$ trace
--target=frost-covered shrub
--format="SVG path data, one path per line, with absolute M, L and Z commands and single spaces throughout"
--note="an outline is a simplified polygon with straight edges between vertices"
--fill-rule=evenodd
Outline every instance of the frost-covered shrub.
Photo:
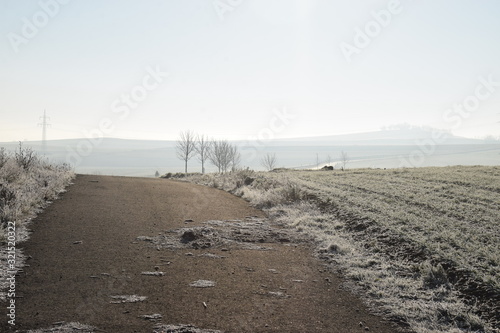
M 7 160 L 8 155 L 4 147 L 0 147 L 0 167 L 1 169 Z
M 64 189 L 75 175 L 69 166 L 64 164 L 60 165 L 51 164 L 33 153 L 31 149 L 20 146 L 19 150 L 12 154 L 8 154 L 4 148 L 0 149 L 0 226 L 2 231 L 8 221 L 15 222 L 17 226 L 23 221 L 35 215 L 47 202 L 55 199 Z M 0 241 L 4 240 L 4 232 L 0 232 Z
M 23 148 L 21 143 L 19 143 L 19 148 L 14 154 L 14 156 L 15 160 L 19 167 L 20 167 L 27 170 L 28 169 L 36 164 L 39 158 L 34 151 L 30 148 Z

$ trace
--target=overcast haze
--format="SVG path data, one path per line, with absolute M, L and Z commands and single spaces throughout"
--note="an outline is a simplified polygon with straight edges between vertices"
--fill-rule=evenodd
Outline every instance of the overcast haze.
M 50 117 L 47 139 L 81 138 L 101 127 L 107 129 L 104 136 L 131 139 L 177 139 L 179 131 L 189 129 L 218 138 L 243 139 L 265 133 L 280 138 L 343 134 L 378 130 L 384 126 L 403 123 L 451 130 L 456 135 L 471 137 L 500 136 L 500 25 L 500 1 L 402 1 L 399 6 L 394 1 L 232 0 L 184 0 L 34 1 L 0 0 L 0 141 L 41 139 L 40 117 L 45 109 Z M 372 28 L 370 42 L 362 46 L 357 31 Z M 449 111 L 456 103 L 472 102 L 469 112 Z M 372 12 L 392 14 L 379 17 L 379 24 Z M 276 113 L 289 115 L 283 121 Z M 134 92 L 137 97 L 126 100 Z

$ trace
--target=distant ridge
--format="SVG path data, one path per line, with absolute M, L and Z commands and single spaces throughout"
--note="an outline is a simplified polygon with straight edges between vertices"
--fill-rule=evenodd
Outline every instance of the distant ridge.
M 414 145 L 418 144 L 422 141 L 433 141 L 439 145 L 449 145 L 484 144 L 489 143 L 500 144 L 500 141 L 494 142 L 485 142 L 485 140 L 468 138 L 455 136 L 447 132 L 429 129 L 415 128 L 409 129 L 393 129 L 359 133 L 310 137 L 301 137 L 267 140 L 262 141 L 263 144 L 271 146 L 322 146 L 367 145 Z M 110 138 L 79 138 L 75 139 L 48 140 L 47 145 L 54 148 L 74 147 L 83 141 L 91 144 L 104 150 L 109 149 L 124 149 L 129 150 L 142 149 L 154 149 L 175 147 L 177 141 L 173 140 L 145 140 Z M 42 141 L 23 141 L 24 145 L 36 148 L 42 145 Z M 0 142 L 0 146 L 11 148 L 18 145 L 18 142 Z M 229 140 L 235 143 L 244 145 L 248 143 L 252 146 L 252 140 Z
M 131 139 L 109 138 L 78 138 L 74 139 L 47 140 L 46 142 L 49 147 L 53 148 L 75 147 L 83 142 L 88 145 L 101 149 L 135 150 L 136 149 L 154 149 L 171 147 L 175 146 L 176 142 L 167 140 L 139 140 Z M 22 145 L 36 148 L 42 144 L 42 141 L 22 141 Z M 18 146 L 19 142 L 10 141 L 12 142 L 0 142 L 0 146 L 7 147 Z
M 443 131 L 428 129 L 413 128 L 411 129 L 406 129 L 384 130 L 351 134 L 335 135 L 312 137 L 281 139 L 279 141 L 301 145 L 321 142 L 328 145 L 413 145 L 422 140 L 432 140 L 439 144 L 485 144 L 484 140 L 459 137 Z

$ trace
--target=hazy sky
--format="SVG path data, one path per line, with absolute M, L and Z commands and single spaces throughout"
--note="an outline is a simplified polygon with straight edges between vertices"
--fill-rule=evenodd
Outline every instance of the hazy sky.
M 500 134 L 500 1 L 426 0 L 421 1 L 315 0 L 41 0 L 0 0 L 0 141 L 41 139 L 42 131 L 37 125 L 45 108 L 50 119 L 48 139 L 76 138 L 92 135 L 136 139 L 176 139 L 180 130 L 191 129 L 217 138 L 244 139 L 251 137 L 292 137 L 341 134 L 377 130 L 384 126 L 403 123 L 429 126 L 451 130 L 454 134 L 472 137 Z

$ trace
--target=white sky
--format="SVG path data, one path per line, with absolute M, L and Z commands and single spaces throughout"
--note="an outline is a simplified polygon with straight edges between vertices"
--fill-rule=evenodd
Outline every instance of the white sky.
M 40 116 L 46 108 L 52 126 L 48 128 L 48 139 L 79 138 L 97 130 L 101 121 L 108 121 L 113 128 L 104 136 L 135 139 L 177 139 L 179 131 L 189 129 L 219 138 L 240 139 L 266 134 L 276 137 L 297 137 L 341 134 L 377 130 L 384 126 L 403 123 L 449 129 L 455 134 L 469 137 L 500 136 L 500 85 L 468 114 L 448 113 L 448 122 L 442 117 L 450 107 L 473 97 L 481 76 L 500 83 L 500 2 L 495 0 L 484 1 L 444 0 L 401 1 L 398 14 L 391 14 L 391 21 L 348 61 L 341 50 L 341 42 L 354 45 L 355 30 L 378 25 L 370 12 L 387 9 L 391 1 L 344 0 L 85 0 L 0 0 L 0 141 L 41 140 Z M 147 68 L 156 69 L 170 74 L 133 109 L 120 103 L 123 95 L 141 92 L 141 86 L 148 73 Z M 296 116 L 285 124 L 276 120 L 275 110 L 284 110 Z M 28 24 L 35 24 L 35 32 L 29 29 Z

